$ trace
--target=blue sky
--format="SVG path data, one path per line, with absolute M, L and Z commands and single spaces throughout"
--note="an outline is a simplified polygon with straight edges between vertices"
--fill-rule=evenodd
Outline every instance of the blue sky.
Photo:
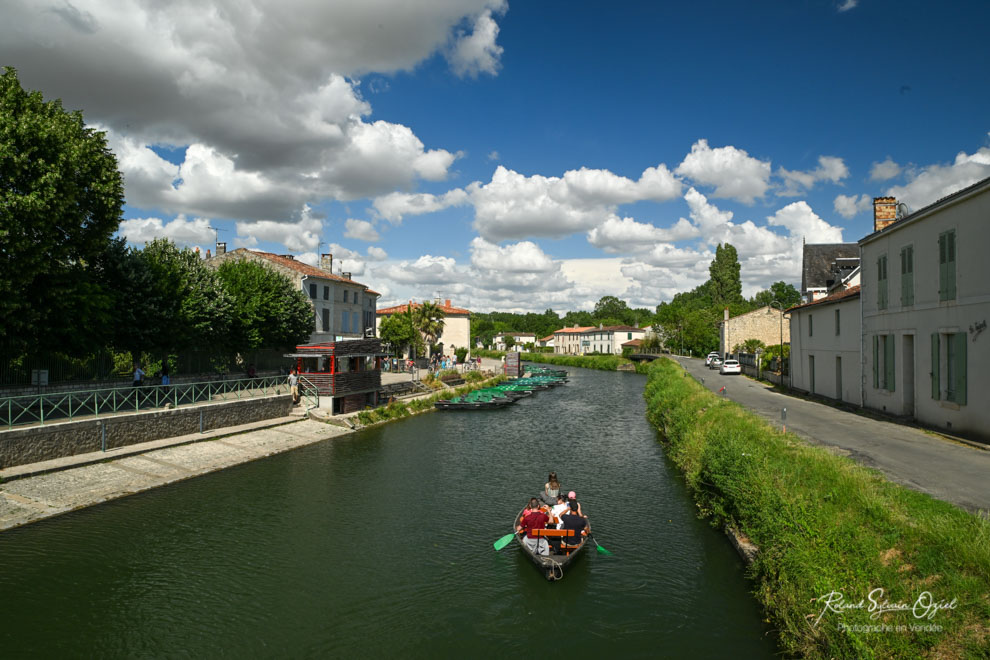
M 235 1 L 169 2 L 26 1 L 7 3 L 0 31 L 0 64 L 17 67 L 23 85 L 83 111 L 88 122 L 106 131 L 125 175 L 128 201 L 121 234 L 136 245 L 160 235 L 206 252 L 218 227 L 229 247 L 263 249 L 315 262 L 319 252 L 333 251 L 337 265 L 384 295 L 380 304 L 438 296 L 475 310 L 585 309 L 608 293 L 648 308 L 704 281 L 716 245 L 727 240 L 738 247 L 747 296 L 777 280 L 799 283 L 801 242 L 855 241 L 872 230 L 871 197 L 892 193 L 915 209 L 990 174 L 990 51 L 985 40 L 990 4 L 856 1 L 623 3 L 480 0 L 368 0 L 364 3 L 256 0 L 250 13 Z

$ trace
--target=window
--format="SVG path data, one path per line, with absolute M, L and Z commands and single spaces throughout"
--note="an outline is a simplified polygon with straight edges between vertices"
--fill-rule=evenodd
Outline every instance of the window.
M 894 353 L 895 341 L 893 335 L 873 335 L 873 389 L 883 389 L 891 392 L 895 391 L 895 362 Z
M 887 271 L 887 256 L 883 255 L 877 259 L 878 292 L 877 303 L 877 308 L 882 310 L 887 308 L 888 302 Z
M 346 303 L 348 302 L 348 290 L 344 290 L 343 295 L 343 302 Z
M 931 376 L 932 380 L 932 398 L 936 400 L 942 399 L 962 405 L 967 404 L 967 334 L 963 332 L 946 334 L 933 333 L 931 350 L 932 356 Z
M 309 288 L 309 296 L 312 300 L 317 298 L 317 285 L 314 283 L 310 283 Z
M 939 287 L 940 301 L 955 300 L 956 296 L 956 259 L 955 230 L 950 230 L 939 235 Z
M 329 300 L 329 293 L 330 289 L 329 286 L 324 286 L 323 289 L 323 300 Z
M 840 309 L 836 308 L 834 312 L 835 320 L 835 335 L 840 335 L 840 331 L 841 327 L 840 322 Z
M 907 246 L 902 249 L 900 254 L 901 262 L 901 302 L 902 306 L 914 305 L 913 268 L 913 246 Z
M 813 336 L 813 317 L 810 313 L 808 319 L 809 337 Z
M 627 340 L 632 340 L 632 334 L 631 332 L 627 332 Z
M 322 308 L 322 327 L 324 332 L 330 332 L 330 310 L 327 308 Z

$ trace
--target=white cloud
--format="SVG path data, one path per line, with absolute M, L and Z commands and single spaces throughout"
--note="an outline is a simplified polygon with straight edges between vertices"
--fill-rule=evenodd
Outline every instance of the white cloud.
M 771 165 L 769 161 L 763 161 L 750 157 L 746 151 L 730 146 L 711 149 L 706 139 L 699 139 L 692 147 L 691 151 L 675 170 L 676 174 L 688 177 L 699 184 L 714 186 L 715 190 L 712 195 L 717 198 L 733 198 L 750 205 L 756 198 L 764 195 L 769 185 L 769 178 L 771 174 Z
M 839 183 L 850 174 L 842 158 L 828 156 L 819 156 L 819 165 L 815 170 L 807 171 L 792 171 L 780 167 L 777 175 L 784 179 L 784 188 L 776 193 L 780 196 L 797 196 L 812 188 L 816 181 L 827 181 L 833 183 Z
M 265 220 L 249 222 L 236 222 L 237 240 L 242 245 L 248 247 L 256 246 L 260 241 L 267 241 L 282 244 L 291 252 L 318 249 L 323 229 L 323 224 L 321 220 L 312 216 L 309 208 L 304 206 L 300 218 L 294 222 L 278 222 Z
M 423 255 L 414 261 L 404 260 L 375 271 L 399 284 L 427 285 L 432 284 L 450 284 L 467 281 L 470 276 L 462 269 L 458 269 L 455 259 L 447 257 L 428 255 Z
M 165 222 L 159 218 L 135 218 L 122 221 L 117 232 L 129 242 L 135 244 L 149 242 L 157 238 L 167 238 L 179 246 L 190 247 L 204 244 L 209 246 L 214 242 L 215 234 L 208 219 L 202 218 L 187 220 L 185 216 L 181 215 L 171 221 Z
M 696 237 L 700 234 L 699 229 L 682 217 L 671 228 L 660 228 L 651 224 L 638 222 L 631 218 L 619 218 L 614 215 L 588 233 L 588 242 L 610 253 L 625 253 L 651 250 L 655 243 L 666 242 L 674 242 Z
M 951 165 L 934 164 L 919 171 L 910 171 L 908 184 L 890 188 L 887 193 L 906 203 L 914 210 L 921 208 L 957 191 L 990 176 L 990 147 L 983 147 L 971 155 L 960 151 Z
M 487 159 L 493 161 L 498 161 L 500 157 L 499 152 L 495 150 L 493 150 L 488 154 Z
M 872 199 L 868 195 L 863 194 L 858 197 L 855 195 L 848 196 L 839 194 L 834 201 L 834 207 L 835 211 L 845 218 L 850 219 L 862 212 L 869 211 L 872 207 Z
M 453 206 L 465 205 L 469 200 L 467 192 L 462 189 L 453 189 L 442 195 L 436 195 L 425 193 L 408 193 L 394 192 L 374 199 L 373 205 L 377 214 L 382 218 L 397 225 L 406 215 L 417 215 L 435 212 Z
M 534 242 L 526 241 L 504 246 L 498 246 L 487 241 L 480 237 L 475 237 L 471 243 L 471 261 L 473 266 L 481 269 L 514 272 L 543 273 L 553 270 L 554 266 L 552 260 Z
M 370 260 L 377 261 L 382 261 L 387 260 L 388 256 L 385 250 L 380 247 L 376 246 L 368 246 L 367 251 L 368 256 Z
M 858 5 L 858 0 L 843 0 L 842 4 L 838 8 L 838 12 L 844 12 L 850 10 L 854 8 Z
M 494 10 L 502 14 L 509 6 L 505 0 L 498 0 L 493 8 L 489 8 L 477 15 L 470 33 L 462 30 L 458 32 L 447 55 L 448 62 L 456 75 L 463 76 L 477 77 L 480 73 L 497 74 L 500 64 L 499 59 L 503 52 L 503 48 L 495 43 L 500 29 L 492 16 Z
M 899 176 L 902 170 L 901 166 L 889 157 L 881 162 L 874 162 L 870 171 L 870 180 L 875 181 L 882 181 L 891 179 Z
M 370 242 L 375 242 L 379 240 L 380 236 L 371 223 L 367 221 L 355 219 L 347 219 L 345 223 L 345 231 L 344 236 L 348 238 Z
M 842 229 L 830 225 L 817 215 L 806 202 L 800 201 L 792 203 L 777 211 L 776 214 L 767 218 L 768 224 L 775 226 L 782 226 L 788 229 L 790 236 L 803 238 L 807 243 L 842 243 Z
M 645 200 L 660 201 L 674 198 L 680 193 L 681 185 L 663 164 L 646 169 L 637 181 L 616 175 L 610 171 L 586 169 L 566 171 L 562 177 L 526 176 L 499 165 L 488 184 L 472 183 L 467 189 L 475 209 L 475 229 L 489 241 L 542 236 L 564 236 L 577 232 L 589 230 L 613 216 L 616 205 Z

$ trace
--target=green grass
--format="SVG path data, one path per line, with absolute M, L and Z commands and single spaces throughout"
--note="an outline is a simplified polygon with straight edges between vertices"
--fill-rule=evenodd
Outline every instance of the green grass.
M 415 414 L 436 409 L 433 404 L 438 400 L 451 398 L 464 395 L 472 391 L 497 384 L 506 378 L 501 375 L 485 380 L 483 374 L 476 372 L 466 372 L 465 377 L 468 383 L 459 387 L 438 392 L 427 397 L 412 399 L 407 402 L 400 402 L 396 401 L 380 407 L 361 411 L 357 415 L 357 421 L 363 426 L 399 419 Z
M 778 430 L 735 403 L 714 396 L 669 359 L 652 362 L 645 392 L 649 420 L 666 436 L 668 454 L 684 473 L 701 513 L 719 527 L 731 523 L 761 549 L 749 572 L 755 583 L 755 594 L 778 632 L 783 652 L 813 658 L 990 657 L 990 522 L 985 515 L 975 516 L 947 503 L 891 483 L 876 472 Z M 836 590 L 849 602 L 864 601 L 869 608 L 868 593 L 881 587 L 888 602 L 913 604 L 926 591 L 937 601 L 957 599 L 957 608 L 940 612 L 931 620 L 915 619 L 910 612 L 887 612 L 874 620 L 866 609 L 848 609 L 841 613 L 828 612 L 814 625 L 824 606 L 818 599 Z M 904 631 L 862 632 L 867 629 L 840 630 L 840 623 L 850 626 L 906 626 Z M 911 630 L 912 625 L 940 625 L 941 630 Z
M 587 356 L 539 353 L 527 353 L 521 353 L 521 359 L 527 361 L 546 364 L 577 367 L 601 370 L 615 371 L 619 365 L 633 363 L 629 359 L 614 355 L 601 355 Z

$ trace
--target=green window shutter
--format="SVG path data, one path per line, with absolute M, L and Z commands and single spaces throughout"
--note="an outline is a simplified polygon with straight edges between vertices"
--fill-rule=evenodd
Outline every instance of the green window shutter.
M 895 344 L 894 335 L 886 335 L 884 342 L 884 356 L 885 378 L 885 389 L 892 392 L 895 390 L 895 373 L 894 352 Z
M 967 402 L 967 335 L 964 331 L 951 336 L 951 339 L 954 343 L 954 383 L 952 384 L 955 396 L 953 401 L 964 406 Z
M 931 389 L 932 399 L 936 400 L 940 399 L 940 357 L 939 333 L 931 333 Z
M 874 389 L 879 389 L 879 336 L 875 335 L 873 337 L 873 385 Z
M 956 256 L 955 231 L 949 231 L 946 236 L 946 267 L 947 289 L 947 300 L 956 300 Z

